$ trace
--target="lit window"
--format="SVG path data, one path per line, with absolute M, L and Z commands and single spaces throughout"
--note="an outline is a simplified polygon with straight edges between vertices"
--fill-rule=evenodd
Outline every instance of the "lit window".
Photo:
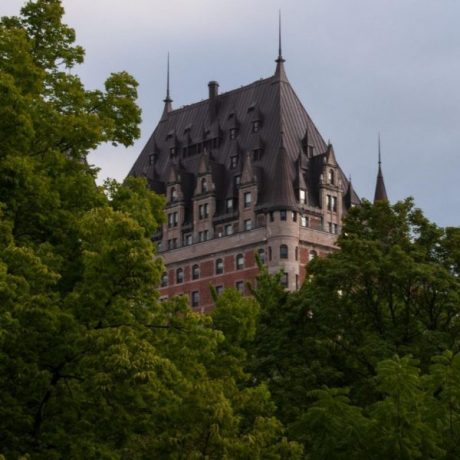
M 193 307 L 198 307 L 200 302 L 200 298 L 199 291 L 193 291 L 191 295 L 192 308 Z
M 243 269 L 244 267 L 244 258 L 243 254 L 238 254 L 236 257 L 236 269 L 239 270 Z
M 306 191 L 304 189 L 300 189 L 299 192 L 299 200 L 301 204 L 306 204 Z
M 183 270 L 182 268 L 178 268 L 176 271 L 176 283 L 181 284 L 179 283 L 183 283 L 184 277 Z
M 192 268 L 192 279 L 194 280 L 199 279 L 200 275 L 200 268 L 198 264 L 194 264 Z
M 248 219 L 244 221 L 244 229 L 247 230 L 251 230 L 252 228 L 252 220 L 250 219 Z
M 280 258 L 283 259 L 288 259 L 288 246 L 284 244 L 282 245 L 280 245 Z
M 244 207 L 246 208 L 251 206 L 252 198 L 251 192 L 245 192 L 244 195 Z
M 228 213 L 233 211 L 233 198 L 228 198 L 225 203 L 226 203 L 226 212 Z
M 280 220 L 282 221 L 286 221 L 287 219 L 287 214 L 286 210 L 281 210 L 280 213 Z
M 216 274 L 222 274 L 224 271 L 224 267 L 223 260 L 221 259 L 217 259 L 216 262 Z

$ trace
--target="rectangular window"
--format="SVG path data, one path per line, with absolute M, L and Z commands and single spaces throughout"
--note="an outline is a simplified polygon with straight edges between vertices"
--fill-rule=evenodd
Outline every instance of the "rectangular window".
M 297 212 L 293 211 L 292 214 L 292 218 L 293 222 L 297 222 Z
M 337 211 L 337 198 L 338 197 L 334 196 L 332 198 L 332 211 L 335 212 Z
M 299 200 L 301 204 L 306 204 L 306 191 L 304 189 L 300 189 L 299 192 Z
M 248 219 L 244 221 L 244 229 L 247 230 L 251 230 L 252 228 L 252 220 L 250 219 Z
M 244 207 L 246 208 L 251 206 L 252 198 L 251 192 L 245 192 L 244 195 Z
M 260 128 L 260 124 L 261 125 L 259 120 L 255 120 L 254 122 L 253 120 L 252 127 L 252 132 L 255 133 L 259 132 Z
M 236 289 L 242 294 L 244 293 L 244 282 L 242 281 L 237 281 L 235 285 Z
M 225 235 L 232 235 L 233 233 L 233 224 L 227 224 L 224 229 Z
M 237 167 L 238 161 L 238 157 L 235 155 L 230 157 L 230 168 L 233 169 Z
M 240 175 L 236 175 L 238 176 L 234 176 L 234 186 L 237 190 L 240 187 L 241 177 Z
M 199 206 L 199 218 L 202 219 L 209 217 L 209 206 L 207 202 L 206 204 L 200 205 Z
M 308 225 L 308 218 L 305 216 L 301 216 L 301 226 L 303 227 L 307 227 Z
M 150 154 L 149 157 L 149 165 L 153 165 L 155 162 L 155 156 L 154 154 Z
M 286 272 L 284 272 L 282 277 L 281 280 L 281 284 L 284 288 L 288 288 L 289 280 L 288 273 Z
M 217 295 L 219 295 L 223 292 L 224 288 L 222 285 L 218 285 L 220 286 L 216 286 L 215 288 Z
M 233 198 L 228 198 L 226 201 L 226 212 L 229 213 L 233 211 Z
M 198 307 L 200 302 L 200 298 L 199 291 L 193 291 L 191 297 L 192 307 Z
M 231 128 L 229 132 L 229 135 L 230 139 L 236 139 L 237 135 L 237 129 L 235 128 Z
M 192 234 L 185 234 L 183 238 L 183 245 L 186 246 L 191 245 L 192 243 Z
M 327 195 L 327 210 L 331 211 L 332 209 L 332 197 L 331 195 Z
M 282 221 L 286 221 L 287 219 L 287 214 L 286 210 L 281 210 L 280 213 L 280 220 Z

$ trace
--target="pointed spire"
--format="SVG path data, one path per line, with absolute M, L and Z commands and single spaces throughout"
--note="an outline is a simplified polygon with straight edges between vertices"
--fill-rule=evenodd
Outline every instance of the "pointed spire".
M 278 41 L 278 56 L 275 61 L 277 64 L 274 77 L 275 77 L 275 82 L 284 81 L 288 81 L 287 78 L 284 67 L 285 60 L 282 56 L 282 44 L 281 21 L 281 10 L 279 10 L 279 14 Z
M 380 132 L 378 138 L 378 171 L 375 191 L 374 198 L 374 204 L 378 201 L 388 201 L 388 199 L 385 186 L 384 181 L 381 165 L 381 149 Z
M 167 60 L 167 81 L 166 96 L 164 100 L 163 101 L 165 104 L 161 120 L 162 121 L 166 119 L 168 114 L 172 109 L 172 105 L 171 103 L 173 102 L 170 96 L 170 60 L 169 53 L 168 51 Z

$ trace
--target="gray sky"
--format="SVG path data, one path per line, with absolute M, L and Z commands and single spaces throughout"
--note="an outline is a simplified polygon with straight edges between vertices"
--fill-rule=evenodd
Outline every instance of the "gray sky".
M 428 217 L 440 225 L 460 225 L 460 1 L 455 0 L 221 0 L 65 0 L 66 22 L 76 29 L 78 42 L 86 49 L 86 62 L 78 71 L 89 88 L 101 87 L 106 76 L 112 71 L 127 70 L 139 81 L 139 103 L 143 111 L 142 136 L 132 148 L 103 146 L 90 156 L 90 160 L 101 168 L 100 179 L 107 177 L 124 178 L 160 118 L 165 92 L 165 63 L 168 50 L 171 54 L 171 88 L 174 108 L 207 98 L 207 81 L 218 80 L 221 93 L 274 73 L 277 50 L 277 16 L 280 5 L 283 13 L 283 52 L 288 78 L 322 135 L 333 143 L 338 160 L 347 175 L 351 175 L 358 195 L 373 198 L 377 165 L 377 132 L 381 131 L 384 177 L 391 202 L 412 195 Z M 0 15 L 16 14 L 23 2 L 19 0 L 0 0 Z

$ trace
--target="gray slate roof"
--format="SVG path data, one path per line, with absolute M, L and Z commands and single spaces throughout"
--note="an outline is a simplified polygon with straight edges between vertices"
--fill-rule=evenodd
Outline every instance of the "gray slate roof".
M 327 150 L 327 145 L 294 91 L 286 76 L 283 61 L 278 59 L 275 74 L 268 78 L 256 81 L 248 85 L 175 110 L 171 110 L 171 102 L 168 94 L 162 118 L 130 171 L 129 175 L 146 176 L 152 189 L 164 194 L 172 166 L 179 171 L 186 202 L 191 200 L 197 179 L 201 153 L 190 153 L 190 147 L 208 141 L 207 152 L 216 188 L 216 198 L 218 202 L 218 211 L 223 208 L 222 204 L 226 198 L 237 195 L 233 177 L 241 174 L 246 153 L 262 148 L 263 152 L 260 159 L 253 159 L 253 169 L 259 181 L 258 208 L 297 208 L 295 184 L 306 184 L 310 206 L 318 206 L 318 188 L 322 167 Z M 343 190 L 351 192 L 347 203 L 359 203 L 359 198 L 349 185 L 346 176 L 340 171 Z M 257 133 L 252 132 L 253 123 L 257 119 L 262 125 Z M 237 168 L 231 169 L 231 156 L 238 156 Z M 237 139 L 231 139 L 230 129 L 238 129 Z M 176 158 L 171 158 L 170 149 L 173 145 L 176 150 Z M 213 146 L 209 140 L 219 138 L 218 146 Z

